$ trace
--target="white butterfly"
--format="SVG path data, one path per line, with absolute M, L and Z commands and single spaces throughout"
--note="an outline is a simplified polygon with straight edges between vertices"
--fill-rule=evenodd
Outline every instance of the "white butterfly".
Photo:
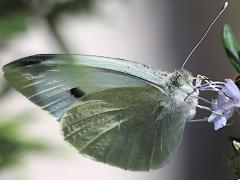
M 36 55 L 17 60 L 3 67 L 5 77 L 12 86 L 30 100 L 57 118 L 60 123 L 65 140 L 70 143 L 79 150 L 79 152 L 96 160 L 126 169 L 139 171 L 159 168 L 165 164 L 176 150 L 180 144 L 185 123 L 193 120 L 197 107 L 211 111 L 212 113 L 208 120 L 215 123 L 215 130 L 225 126 L 227 119 L 230 118 L 235 107 L 239 107 L 239 100 L 240 94 L 238 89 L 234 83 L 229 80 L 225 83 L 211 81 L 207 78 L 202 76 L 194 77 L 187 70 L 181 69 L 172 73 L 165 72 L 161 70 L 138 63 L 115 58 L 110 58 L 97 56 L 77 55 Z M 199 96 L 199 91 L 206 91 L 209 90 L 219 92 L 219 98 L 211 102 Z M 200 106 L 197 99 L 210 103 L 210 107 Z M 203 39 L 202 38 L 190 54 L 194 51 Z M 183 66 L 187 63 L 189 56 Z M 211 28 L 213 22 L 207 31 Z

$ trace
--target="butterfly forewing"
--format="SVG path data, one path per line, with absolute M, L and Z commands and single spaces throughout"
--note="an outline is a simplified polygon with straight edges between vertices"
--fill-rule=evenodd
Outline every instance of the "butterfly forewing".
M 80 96 L 99 91 L 118 87 L 135 86 L 140 86 L 148 84 L 155 84 L 159 83 L 159 78 L 167 75 L 166 73 L 158 71 L 158 70 L 141 64 L 119 59 L 94 56 L 78 55 L 36 55 L 21 59 L 7 65 L 3 68 L 5 77 L 9 81 L 11 85 L 33 102 L 49 112 L 59 118 L 67 109 L 79 96 L 72 93 L 74 88 L 81 92 Z
M 126 87 L 110 89 L 84 96 L 74 103 L 66 113 L 61 121 L 62 125 L 62 129 L 65 139 L 78 149 L 80 153 L 85 154 L 99 161 L 126 169 L 140 171 L 154 169 L 163 166 L 169 159 L 170 155 L 174 153 L 179 145 L 186 120 L 183 118 L 183 114 L 175 114 L 171 110 L 175 104 L 170 101 L 170 97 L 162 91 L 152 86 L 148 85 L 144 86 Z

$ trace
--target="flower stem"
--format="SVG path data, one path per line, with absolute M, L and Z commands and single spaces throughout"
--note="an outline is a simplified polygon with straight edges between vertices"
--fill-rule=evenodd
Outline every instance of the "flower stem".
M 69 54 L 70 54 L 70 52 L 61 36 L 57 30 L 56 24 L 54 20 L 49 16 L 45 16 L 47 17 L 45 19 L 49 30 L 51 34 L 54 38 L 56 42 L 62 50 L 64 53 Z

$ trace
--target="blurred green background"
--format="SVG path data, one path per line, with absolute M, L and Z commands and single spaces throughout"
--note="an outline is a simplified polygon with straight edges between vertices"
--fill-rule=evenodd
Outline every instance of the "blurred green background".
M 211 21 L 225 1 L 198 1 L 184 0 L 180 1 L 168 0 L 127 0 L 123 1 L 113 0 L 28 0 L 0 0 L 0 67 L 13 60 L 34 54 L 45 53 L 74 53 L 89 54 L 123 58 L 141 62 L 169 71 L 179 68 L 190 51 L 200 38 Z M 166 167 L 149 173 L 135 173 L 101 164 L 81 156 L 69 145 L 63 139 L 59 130 L 58 123 L 51 117 L 10 88 L 4 80 L 1 71 L 0 73 L 0 180 L 7 180 L 22 179 L 26 180 L 55 179 L 62 180 L 69 179 L 73 180 L 91 178 L 106 179 L 131 179 L 198 180 L 226 179 L 233 176 L 231 169 L 224 163 L 223 156 L 231 151 L 231 145 L 227 136 L 239 136 L 239 123 L 236 118 L 236 124 L 215 133 L 211 124 L 205 123 L 187 124 L 182 144 L 177 153 Z M 220 33 L 224 23 L 229 23 L 240 40 L 240 25 L 238 21 L 240 5 L 239 1 L 233 1 L 227 10 L 209 34 L 205 41 L 191 58 L 186 68 L 195 74 L 206 75 L 215 80 L 234 77 L 236 73 L 229 62 L 223 48 Z M 206 115 L 200 111 L 199 117 Z
M 63 15 L 84 14 L 93 13 L 96 4 L 94 0 L 68 0 L 64 1 L 58 0 L 34 0 L 30 1 L 20 0 L 0 0 L 0 48 L 4 51 L 8 45 L 8 42 L 20 36 L 38 21 L 42 21 L 49 32 L 50 36 L 54 39 L 56 46 L 59 46 L 61 53 L 69 53 L 68 49 L 65 45 L 64 41 L 59 34 L 57 26 L 59 20 Z M 1 173 L 9 169 L 18 168 L 24 162 L 24 158 L 31 152 L 45 153 L 50 151 L 54 151 L 54 148 L 50 148 L 50 142 L 35 138 L 30 137 L 26 134 L 27 129 L 23 127 L 26 126 L 29 121 L 34 118 L 33 114 L 27 111 L 19 113 L 14 113 L 14 108 L 10 116 L 0 116 L 0 180 L 1 178 Z M 0 100 L 8 97 L 12 89 L 8 85 L 1 76 L 0 93 Z M 16 177 L 16 175 L 8 177 L 3 177 L 7 179 Z M 25 178 L 23 174 L 22 178 Z

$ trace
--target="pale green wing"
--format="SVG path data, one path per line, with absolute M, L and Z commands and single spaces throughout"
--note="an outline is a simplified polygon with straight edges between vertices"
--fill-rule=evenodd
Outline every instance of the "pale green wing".
M 49 112 L 59 118 L 74 101 L 83 95 L 111 88 L 131 86 L 140 86 L 148 84 L 159 86 L 159 80 L 167 76 L 167 74 L 156 69 L 137 63 L 119 59 L 94 56 L 78 55 L 35 55 L 17 60 L 3 67 L 5 77 L 12 86 L 33 102 Z
M 125 169 L 138 171 L 142 171 L 159 168 L 166 163 L 179 146 L 186 120 L 182 111 L 174 109 L 176 105 L 167 94 L 155 87 L 147 85 L 145 86 L 125 87 L 106 90 L 90 94 L 82 97 L 69 108 L 64 115 L 61 120 L 63 134 L 66 140 L 79 150 L 79 152 L 91 157 L 96 160 Z

